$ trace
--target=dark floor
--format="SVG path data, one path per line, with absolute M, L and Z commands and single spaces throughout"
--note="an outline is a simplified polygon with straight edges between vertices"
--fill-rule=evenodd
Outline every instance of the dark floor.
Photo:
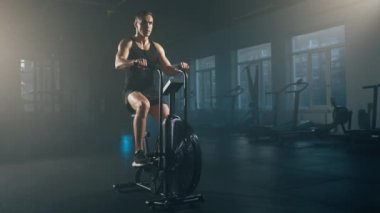
M 303 212 L 380 212 L 380 144 L 372 143 L 347 142 L 336 139 L 322 139 L 275 142 L 265 141 L 254 141 L 241 135 L 224 134 L 210 135 L 202 133 L 200 137 L 203 151 L 203 172 L 197 192 L 204 194 L 205 202 L 195 209 L 182 209 L 177 212 L 266 212 Z M 0 213 L 7 213 L 51 213 L 68 212 L 72 213 L 123 212 L 152 212 L 144 204 L 145 200 L 152 197 L 148 192 L 118 193 L 112 190 L 112 184 L 133 179 L 133 170 L 130 166 L 131 158 L 130 153 L 123 153 L 119 133 L 103 133 L 99 130 L 87 130 L 79 131 L 74 129 L 66 132 L 54 133 L 48 131 L 38 134 L 31 132 L 20 134 L 2 131 L 0 149 Z

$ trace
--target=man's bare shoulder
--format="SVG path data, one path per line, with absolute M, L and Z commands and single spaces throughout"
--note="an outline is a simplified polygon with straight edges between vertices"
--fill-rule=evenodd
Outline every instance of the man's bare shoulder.
M 122 48 L 130 48 L 132 46 L 132 42 L 133 42 L 132 38 L 126 38 L 122 39 L 119 43 L 119 47 Z
M 153 43 L 157 50 L 161 52 L 162 51 L 164 51 L 164 49 L 161 44 L 157 43 L 158 42 L 153 42 Z

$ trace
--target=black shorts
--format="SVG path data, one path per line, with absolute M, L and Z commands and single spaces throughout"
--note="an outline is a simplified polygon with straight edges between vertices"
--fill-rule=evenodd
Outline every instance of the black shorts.
M 144 92 L 139 91 L 137 92 L 141 92 L 149 101 L 151 106 L 158 105 L 159 103 L 159 98 L 157 94 L 152 94 L 152 92 L 148 93 L 144 93 Z M 126 106 L 129 112 L 133 114 L 137 112 L 132 108 L 132 107 L 128 101 L 127 98 L 130 93 L 137 91 L 137 90 L 127 90 L 125 91 L 124 92 L 124 101 L 126 101 Z

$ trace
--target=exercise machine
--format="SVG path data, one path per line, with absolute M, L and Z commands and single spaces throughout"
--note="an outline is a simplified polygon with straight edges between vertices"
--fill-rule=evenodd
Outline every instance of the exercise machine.
M 359 110 L 358 115 L 358 124 L 360 129 L 351 130 L 350 125 L 347 130 L 344 130 L 344 134 L 351 140 L 358 141 L 380 141 L 380 130 L 377 126 L 377 116 L 378 94 L 378 89 L 380 88 L 380 84 L 375 84 L 377 85 L 366 85 L 361 88 L 364 89 L 372 89 L 373 91 L 373 102 L 369 104 L 368 111 L 363 110 Z
M 249 131 L 249 135 L 257 139 L 260 138 L 268 138 L 272 139 L 290 135 L 300 134 L 306 131 L 305 129 L 301 130 L 298 126 L 298 117 L 300 96 L 301 92 L 305 90 L 308 86 L 308 83 L 303 81 L 300 79 L 295 82 L 287 84 L 279 90 L 271 92 L 266 92 L 267 95 L 273 95 L 274 104 L 273 107 L 273 125 L 268 126 L 260 125 L 260 120 L 258 117 L 259 115 L 258 104 L 253 103 L 258 101 L 257 94 L 255 95 L 257 91 L 257 86 L 252 85 L 250 90 L 252 102 L 251 104 L 256 105 L 252 110 L 252 116 L 257 116 L 257 119 L 251 119 L 253 123 L 250 126 Z M 278 125 L 278 114 L 279 110 L 278 108 L 279 98 L 281 94 L 294 94 L 294 106 L 292 118 L 291 122 L 287 122 L 286 124 Z M 256 80 L 253 84 L 258 84 Z M 257 71 L 256 73 L 256 79 L 257 79 Z
M 378 90 L 380 86 L 380 84 L 376 84 L 378 85 L 367 85 L 362 87 L 362 89 L 372 89 L 373 91 L 373 102 L 369 104 L 368 103 L 368 108 L 367 112 L 363 110 L 359 110 L 358 117 L 358 123 L 360 128 L 363 129 L 368 129 L 375 130 L 377 127 L 377 115 L 378 95 Z
M 348 110 L 345 108 L 335 106 L 333 114 L 333 122 L 329 124 L 320 124 L 310 121 L 299 123 L 299 110 L 301 94 L 310 85 L 302 79 L 299 79 L 295 82 L 287 84 L 278 90 L 271 92 L 267 92 L 266 95 L 273 95 L 273 126 L 266 126 L 260 125 L 258 117 L 255 123 L 249 128 L 249 135 L 250 135 L 256 138 L 265 137 L 272 139 L 277 139 L 293 137 L 298 137 L 317 136 L 317 137 L 329 135 L 331 130 L 335 128 L 340 124 L 344 124 L 347 122 Z M 278 118 L 279 108 L 279 100 L 281 95 L 287 95 L 285 94 L 293 95 L 294 100 L 292 114 L 290 122 L 279 124 Z M 252 114 L 259 117 L 258 106 L 256 106 Z M 251 92 L 257 92 L 257 86 L 252 86 Z M 257 93 L 256 95 L 251 95 L 251 97 L 257 97 Z M 258 97 L 254 100 L 258 101 Z
M 337 128 L 339 125 L 345 132 L 345 124 L 349 122 L 349 126 L 351 126 L 351 120 L 352 112 L 345 107 L 337 106 L 333 98 L 330 100 L 333 107 L 332 118 L 332 123 L 323 124 L 310 121 L 299 122 L 299 114 L 300 96 L 301 92 L 307 88 L 309 84 L 300 79 L 295 82 L 286 85 L 281 89 L 273 93 L 275 101 L 274 119 L 275 129 L 277 129 L 280 136 L 308 136 L 325 137 L 330 135 L 332 130 Z M 278 102 L 280 93 L 287 93 L 294 94 L 294 106 L 292 118 L 291 122 L 287 124 L 283 125 L 278 125 Z
M 160 116 L 159 136 L 157 140 L 156 147 L 150 152 L 146 138 L 144 144 L 144 149 L 149 160 L 147 164 L 140 167 L 136 167 L 135 178 L 134 182 L 123 184 L 114 184 L 113 188 L 119 192 L 129 192 L 134 191 L 137 187 L 151 192 L 161 198 L 155 200 L 147 200 L 145 203 L 150 207 L 154 209 L 159 208 L 171 208 L 175 206 L 187 204 L 192 204 L 205 201 L 202 194 L 193 194 L 200 180 L 202 164 L 201 161 L 201 151 L 199 141 L 197 136 L 187 121 L 187 73 L 179 70 L 183 75 L 183 81 L 179 81 L 174 79 L 169 79 L 165 86 L 162 86 L 163 78 L 162 72 L 158 70 L 160 78 L 159 83 L 160 92 L 159 96 Z M 175 114 L 175 93 L 183 86 L 184 90 L 184 119 Z M 170 114 L 166 119 L 162 119 L 162 100 L 164 95 L 169 96 Z

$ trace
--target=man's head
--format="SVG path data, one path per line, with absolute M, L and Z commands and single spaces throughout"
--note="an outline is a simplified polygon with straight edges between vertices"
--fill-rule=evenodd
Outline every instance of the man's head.
M 134 24 L 136 31 L 136 35 L 146 36 L 146 37 L 150 36 L 151 33 L 153 28 L 153 13 L 149 11 L 141 11 L 136 14 Z

